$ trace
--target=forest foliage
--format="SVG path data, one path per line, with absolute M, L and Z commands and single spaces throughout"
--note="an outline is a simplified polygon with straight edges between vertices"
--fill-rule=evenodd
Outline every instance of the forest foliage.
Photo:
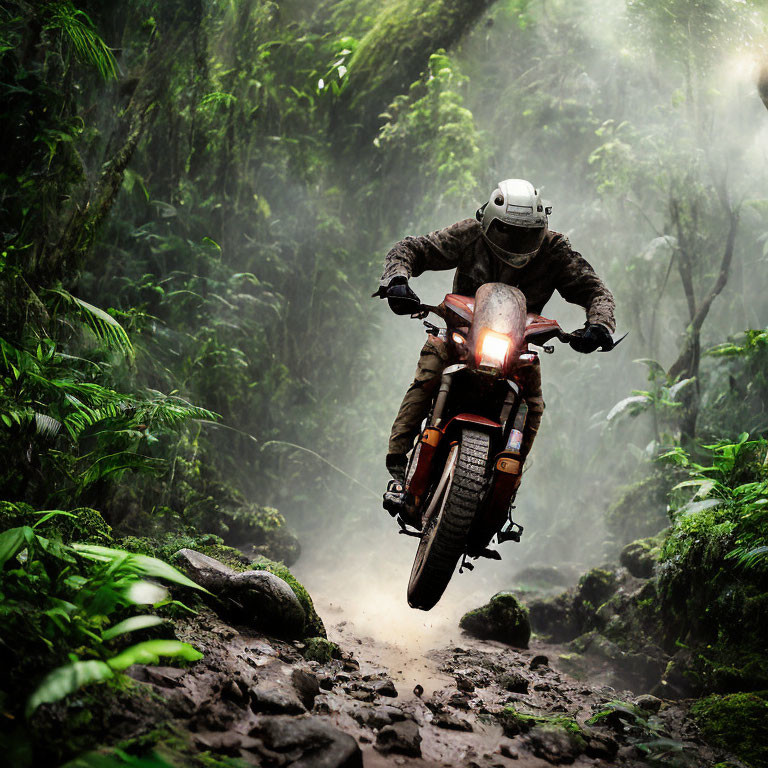
M 568 425 L 542 446 L 526 487 L 553 465 L 585 499 L 612 474 L 643 479 L 659 454 L 677 463 L 676 473 L 659 470 L 663 496 L 672 489 L 672 530 L 663 556 L 685 576 L 696 546 L 709 553 L 695 572 L 714 589 L 739 575 L 764 595 L 768 522 L 765 516 L 766 360 L 766 306 L 761 279 L 768 254 L 765 146 L 767 116 L 755 90 L 754 61 L 765 56 L 765 7 L 756 1 L 631 0 L 625 4 L 393 0 L 382 7 L 367 0 L 275 3 L 264 0 L 9 1 L 0 9 L 0 187 L 0 424 L 2 645 L 16 666 L 2 678 L 2 708 L 16 716 L 89 681 L 110 678 L 131 660 L 194 656 L 194 650 L 163 637 L 116 649 L 118 632 L 162 626 L 182 606 L 160 594 L 133 599 L 151 564 L 138 550 L 168 556 L 172 543 L 208 536 L 290 564 L 299 551 L 283 517 L 317 530 L 359 523 L 365 515 L 338 511 L 370 506 L 390 417 L 406 383 L 381 371 L 413 365 L 370 297 L 389 243 L 470 216 L 499 177 L 533 178 L 557 204 L 553 224 L 568 233 L 616 292 L 621 323 L 632 332 L 607 387 L 605 368 L 562 360 L 551 373 L 548 417 Z M 565 502 L 541 482 L 527 503 L 541 522 L 530 557 L 565 553 L 584 516 L 558 514 Z M 612 527 L 616 548 L 636 521 L 626 520 Z M 7 695 L 17 680 L 29 680 L 22 701 Z M 632 358 L 644 360 L 647 386 L 632 371 Z M 696 496 L 675 507 L 686 487 Z M 586 516 L 602 528 L 601 509 Z M 751 475 L 738 474 L 748 455 Z

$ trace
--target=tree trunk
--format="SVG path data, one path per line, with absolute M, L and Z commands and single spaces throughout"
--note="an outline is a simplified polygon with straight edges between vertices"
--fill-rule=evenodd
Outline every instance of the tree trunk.
M 713 302 L 726 285 L 731 265 L 739 222 L 738 211 L 728 207 L 727 211 L 729 227 L 719 271 L 714 282 L 704 298 L 697 302 L 693 293 L 692 266 L 693 255 L 689 249 L 678 207 L 674 202 L 672 208 L 672 218 L 677 227 L 680 250 L 679 259 L 679 269 L 689 307 L 690 322 L 686 330 L 682 348 L 677 359 L 669 369 L 667 374 L 670 380 L 681 379 L 694 379 L 693 385 L 686 388 L 681 395 L 682 411 L 680 422 L 680 436 L 682 444 L 688 444 L 694 439 L 700 403 L 700 388 L 698 380 L 701 354 L 701 329 Z M 724 204 L 728 205 L 725 196 L 720 194 Z
M 84 265 L 101 224 L 110 211 L 123 182 L 126 169 L 144 133 L 151 124 L 159 100 L 182 51 L 193 33 L 193 27 L 202 21 L 202 6 L 196 1 L 181 3 L 176 14 L 169 16 L 165 34 L 156 35 L 150 43 L 146 59 L 137 77 L 124 79 L 132 89 L 130 101 L 108 143 L 101 174 L 95 184 L 87 186 L 72 204 L 71 212 L 63 211 L 65 223 L 56 241 L 46 243 L 37 268 L 31 282 L 35 286 L 47 286 L 62 278 L 66 274 L 76 274 Z
M 431 54 L 442 47 L 446 49 L 456 44 L 493 5 L 494 0 L 397 0 L 388 5 L 380 14 L 371 30 L 363 37 L 349 62 L 348 80 L 332 117 L 332 133 L 336 147 L 355 149 L 372 141 L 381 122 L 380 116 L 395 96 L 406 92 L 424 69 Z

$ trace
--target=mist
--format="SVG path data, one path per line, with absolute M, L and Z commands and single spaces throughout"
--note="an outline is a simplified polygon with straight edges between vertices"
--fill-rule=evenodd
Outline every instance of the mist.
M 126 741 L 139 759 L 155 759 L 160 737 L 141 742 L 156 718 L 180 723 L 187 758 L 207 750 L 252 761 L 273 759 L 260 728 L 275 712 L 258 685 L 297 692 L 289 716 L 342 731 L 373 766 L 392 755 L 366 717 L 383 702 L 373 684 L 395 682 L 403 712 L 391 716 L 424 734 L 424 747 L 402 754 L 437 762 L 541 756 L 533 731 L 552 726 L 567 731 L 571 763 L 592 752 L 613 765 L 639 758 L 644 742 L 668 739 L 696 764 L 753 759 L 715 729 L 714 702 L 727 708 L 765 690 L 766 457 L 768 433 L 768 307 L 765 273 L 768 256 L 768 8 L 763 0 L 482 0 L 364 0 L 73 2 L 13 0 L 0 21 L 3 158 L 0 162 L 1 428 L 0 591 L 9 608 L 0 640 L 11 661 L 0 677 L 0 710 L 17 765 L 58 764 Z M 523 540 L 497 545 L 502 561 L 480 558 L 453 576 L 440 602 L 429 612 L 410 609 L 405 595 L 417 545 L 382 508 L 388 435 L 427 336 L 422 321 L 394 315 L 374 293 L 392 245 L 472 217 L 501 179 L 529 179 L 553 208 L 548 224 L 590 263 L 615 296 L 618 346 L 609 353 L 580 354 L 560 342 L 541 359 L 545 413 L 512 510 Z M 170 672 L 135 672 L 137 686 L 176 679 L 190 710 L 141 709 L 121 667 L 136 649 L 121 631 L 136 626 L 136 643 L 168 641 Z M 499 593 L 517 605 L 531 642 L 459 628 L 468 613 L 486 616 Z M 617 703 L 635 715 L 639 736 L 610 734 L 612 758 L 592 729 L 592 713 Z M 425 273 L 409 282 L 424 303 L 436 306 L 452 288 L 454 270 Z M 555 294 L 542 312 L 569 332 L 584 326 L 585 311 Z M 234 591 L 250 580 L 270 583 L 285 602 L 276 613 Z M 195 569 L 195 554 L 214 559 L 225 574 L 216 585 Z M 131 602 L 147 580 L 167 581 L 155 603 Z M 106 713 L 74 735 L 80 695 L 87 710 Z M 211 702 L 211 729 L 197 704 Z M 522 674 L 526 695 L 509 687 Z

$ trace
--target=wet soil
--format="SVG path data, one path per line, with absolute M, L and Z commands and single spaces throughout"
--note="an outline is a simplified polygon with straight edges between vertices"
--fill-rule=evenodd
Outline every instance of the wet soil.
M 663 701 L 568 676 L 558 665 L 559 647 L 535 643 L 526 651 L 459 635 L 443 647 L 393 640 L 391 625 L 383 640 L 359 625 L 337 605 L 315 601 L 332 640 L 340 645 L 342 658 L 320 663 L 303 659 L 304 643 L 275 640 L 223 622 L 209 612 L 179 624 L 178 635 L 203 651 L 206 657 L 186 670 L 163 667 L 136 668 L 136 678 L 158 693 L 175 730 L 185 733 L 195 750 L 242 760 L 252 765 L 330 768 L 337 766 L 465 766 L 469 768 L 570 764 L 578 766 L 713 765 L 718 757 L 699 738 L 685 702 Z M 640 704 L 641 718 L 620 711 L 590 724 L 590 718 L 617 706 Z M 509 716 L 509 707 L 534 719 Z

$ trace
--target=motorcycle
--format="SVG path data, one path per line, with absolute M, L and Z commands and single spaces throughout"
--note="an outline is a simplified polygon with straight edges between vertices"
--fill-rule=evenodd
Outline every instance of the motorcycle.
M 474 298 L 450 293 L 438 307 L 414 303 L 413 318 L 425 319 L 431 312 L 444 320 L 447 327 L 442 329 L 426 321 L 427 332 L 445 342 L 449 357 L 426 424 L 410 457 L 406 473 L 404 507 L 398 518 L 401 533 L 420 538 L 408 585 L 408 605 L 426 611 L 435 606 L 443 594 L 461 558 L 460 572 L 474 569 L 468 558 L 484 557 L 501 560 L 499 552 L 489 547 L 494 536 L 499 544 L 511 540 L 519 542 L 524 529 L 512 520 L 511 513 L 522 473 L 521 448 L 527 413 L 525 400 L 526 374 L 532 365 L 539 365 L 539 353 L 552 353 L 555 349 L 545 343 L 553 339 L 569 344 L 580 334 L 564 332 L 557 322 L 526 311 L 526 299 L 519 289 L 502 283 L 487 283 L 479 288 Z M 611 351 L 624 337 L 603 346 L 601 351 Z

